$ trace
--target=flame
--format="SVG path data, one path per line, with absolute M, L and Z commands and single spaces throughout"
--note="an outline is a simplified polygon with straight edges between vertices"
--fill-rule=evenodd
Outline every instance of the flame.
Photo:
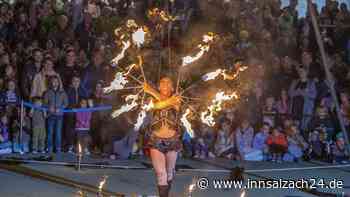
M 78 143 L 78 150 L 79 156 L 82 152 L 82 148 L 80 143 Z
M 98 185 L 99 192 L 102 192 L 102 190 L 107 180 L 108 176 L 104 176 L 102 180 L 99 182 L 99 187 Z
M 220 92 L 218 92 L 215 97 L 212 101 L 212 103 L 208 108 L 206 111 L 201 113 L 201 119 L 203 123 L 208 125 L 209 126 L 213 126 L 215 125 L 214 114 L 222 110 L 221 106 L 224 101 L 227 101 L 233 99 L 233 98 L 238 99 L 239 97 L 236 92 L 233 92 L 233 93 L 229 95 L 224 95 L 226 94 L 222 91 Z
M 232 74 L 228 74 L 226 69 L 217 69 L 217 70 L 206 74 L 202 76 L 202 80 L 204 81 L 208 81 L 213 80 L 220 76 L 221 74 L 224 78 L 224 80 L 232 80 L 236 79 L 239 75 L 239 73 L 244 71 L 249 68 L 246 66 L 241 66 L 240 64 L 236 71 Z
M 114 66 L 118 65 L 119 61 L 124 58 L 126 50 L 130 47 L 131 44 L 130 41 L 122 41 L 123 46 L 122 50 L 112 61 L 112 62 Z
M 149 104 L 143 106 L 141 111 L 138 116 L 137 121 L 134 126 L 134 130 L 137 131 L 140 129 L 146 117 L 146 112 L 150 110 L 154 107 L 154 106 L 152 99 Z
M 158 8 L 153 8 L 153 9 L 148 11 L 148 16 L 151 17 L 158 17 L 164 21 L 166 22 L 173 21 L 174 21 L 178 18 L 176 17 L 175 17 L 169 14 L 163 10 L 162 10 Z
M 200 59 L 204 54 L 204 53 L 209 51 L 210 47 L 210 43 L 214 41 L 214 37 L 215 37 L 214 33 L 210 32 L 205 35 L 203 35 L 203 44 L 199 44 L 198 47 L 200 50 L 196 55 L 192 56 L 186 56 L 182 58 L 182 66 L 186 66 Z
M 138 95 L 128 95 L 125 100 L 127 103 L 117 110 L 116 110 L 112 113 L 112 117 L 115 118 L 122 114 L 123 113 L 128 112 L 134 108 L 134 107 L 138 106 L 137 99 L 138 101 L 139 97 Z
M 104 88 L 104 92 L 107 93 L 109 93 L 114 90 L 119 90 L 123 89 L 128 82 L 129 82 L 126 77 L 126 74 L 125 74 L 121 72 L 117 72 L 115 76 L 115 78 L 111 83 L 109 87 Z M 130 70 L 129 68 L 129 70 L 128 73 Z
M 246 195 L 246 191 L 244 189 L 241 193 L 240 197 L 245 197 Z
M 139 27 L 132 35 L 132 40 L 135 45 L 139 48 L 141 47 L 141 46 L 145 41 L 145 37 L 147 33 L 148 32 L 144 30 L 144 27 Z
M 216 69 L 218 70 L 205 74 L 206 75 L 202 76 L 202 80 L 204 81 L 207 81 L 215 79 L 220 75 L 222 75 L 225 70 L 220 69 Z
M 188 114 L 189 116 L 191 111 L 188 109 L 186 109 L 186 111 L 181 118 L 181 121 L 186 129 L 186 130 L 192 139 L 194 136 L 194 132 L 193 132 L 191 124 L 187 118 Z

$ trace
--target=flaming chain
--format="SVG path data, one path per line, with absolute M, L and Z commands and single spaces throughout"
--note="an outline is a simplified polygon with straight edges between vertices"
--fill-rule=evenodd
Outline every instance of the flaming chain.
M 239 73 L 244 71 L 249 68 L 246 66 L 242 66 L 241 63 L 238 63 L 234 66 L 238 67 L 236 71 L 232 74 L 228 74 L 226 69 L 217 69 L 217 70 L 206 74 L 202 76 L 202 80 L 204 81 L 208 81 L 213 80 L 220 76 L 220 75 L 223 76 L 224 80 L 232 80 L 236 79 L 239 75 Z
M 182 123 L 186 129 L 186 130 L 192 139 L 194 136 L 194 134 L 191 124 L 187 118 L 190 114 L 191 113 L 190 109 L 186 109 L 185 115 L 184 113 L 183 115 L 180 120 L 181 120 Z

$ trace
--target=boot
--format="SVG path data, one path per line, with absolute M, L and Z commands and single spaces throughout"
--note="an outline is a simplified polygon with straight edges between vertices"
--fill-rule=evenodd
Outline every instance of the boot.
M 159 197 L 169 197 L 169 186 L 167 185 L 158 185 L 158 187 Z
M 168 191 L 170 191 L 171 190 L 172 180 L 168 180 L 167 184 L 168 182 Z

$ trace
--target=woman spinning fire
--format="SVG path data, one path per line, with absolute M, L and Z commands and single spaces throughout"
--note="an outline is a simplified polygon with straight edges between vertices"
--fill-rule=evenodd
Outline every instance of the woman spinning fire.
M 172 81 L 169 77 L 165 77 L 160 80 L 159 89 L 159 93 L 149 85 L 146 82 L 143 87 L 145 92 L 151 95 L 155 101 L 153 108 L 153 116 L 150 127 L 150 137 L 146 146 L 150 149 L 150 155 L 156 175 L 159 194 L 160 197 L 168 197 L 175 171 L 175 166 L 178 152 L 182 148 L 182 144 L 178 127 L 179 123 L 176 113 L 179 111 L 181 102 L 180 96 L 172 95 L 174 90 Z

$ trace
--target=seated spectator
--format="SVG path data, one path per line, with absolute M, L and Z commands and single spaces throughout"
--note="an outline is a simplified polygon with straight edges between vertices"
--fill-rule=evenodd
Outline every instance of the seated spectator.
M 9 137 L 9 123 L 8 118 L 6 114 L 2 114 L 1 116 L 0 123 L 0 154 L 4 154 L 13 152 L 12 151 L 12 147 L 11 149 L 12 144 Z
M 287 136 L 288 146 L 288 150 L 286 154 L 284 154 L 283 160 L 286 161 L 293 161 L 298 162 L 302 157 L 307 150 L 308 149 L 308 145 L 305 140 L 301 135 L 298 128 L 295 126 L 293 126 L 289 128 L 285 132 Z
M 234 153 L 234 140 L 230 125 L 228 121 L 229 120 L 225 120 L 220 125 L 221 127 L 218 131 L 216 141 L 214 147 L 216 156 L 221 157 L 223 156 L 231 159 Z
M 332 147 L 333 163 L 342 163 L 340 164 L 348 163 L 349 159 L 349 154 L 347 150 L 343 136 L 343 134 L 342 133 L 338 133 L 336 138 L 336 142 L 332 145 Z
M 201 124 L 200 133 L 195 143 L 194 150 L 195 155 L 194 156 L 195 158 L 199 157 L 202 159 L 209 157 L 211 157 L 212 158 L 216 156 L 210 151 L 212 147 L 214 140 L 213 130 L 208 126 L 205 124 Z
M 290 103 L 287 90 L 282 89 L 280 97 L 276 104 L 277 111 L 278 113 L 278 121 L 276 122 L 280 123 L 278 124 L 283 123 L 283 122 L 288 116 L 289 115 Z
M 5 96 L 5 103 L 8 105 L 15 105 L 19 103 L 19 95 L 16 88 L 16 84 L 15 81 L 11 80 L 7 82 L 7 89 L 4 96 Z
M 90 155 L 89 147 L 91 140 L 90 133 L 90 128 L 92 112 L 88 111 L 83 111 L 85 112 L 78 112 L 76 113 L 75 124 L 75 128 L 77 136 L 78 143 L 80 143 L 81 144 L 84 151 L 84 154 L 89 155 Z M 80 104 L 80 108 L 84 108 L 93 107 L 93 105 L 92 100 L 82 99 L 81 98 Z
M 267 144 L 269 148 L 269 152 L 272 156 L 272 161 L 274 162 L 278 162 L 278 163 L 282 162 L 282 160 L 283 154 L 287 152 L 288 148 L 288 143 L 285 135 L 278 130 L 277 128 L 273 128 L 272 131 L 272 132 L 267 139 Z
M 42 110 L 34 108 L 32 108 L 29 114 L 32 120 L 32 153 L 35 154 L 39 152 L 41 153 L 45 153 L 46 132 L 46 123 L 45 125 L 46 119 L 46 112 Z M 39 97 L 34 97 L 33 100 L 35 106 L 38 107 L 42 107 L 42 99 Z
M 253 141 L 253 149 L 257 150 L 261 150 L 261 151 L 263 154 L 263 160 L 266 161 L 269 159 L 268 156 L 268 150 L 267 139 L 270 134 L 270 126 L 268 123 L 264 123 L 259 132 L 255 134 Z
M 250 125 L 250 124 L 247 120 L 243 120 L 240 126 L 236 129 L 235 134 L 235 141 L 240 160 L 251 160 L 260 161 L 263 159 L 262 152 L 261 150 L 254 150 L 252 146 L 253 139 L 254 135 L 254 130 Z
M 312 128 L 316 128 L 321 127 L 326 129 L 327 138 L 329 138 L 326 140 L 330 140 L 333 139 L 334 135 L 334 127 L 335 129 L 333 122 L 330 112 L 329 108 L 325 106 L 325 99 L 323 98 L 318 106 L 316 107 L 315 116 L 313 119 L 312 124 Z

